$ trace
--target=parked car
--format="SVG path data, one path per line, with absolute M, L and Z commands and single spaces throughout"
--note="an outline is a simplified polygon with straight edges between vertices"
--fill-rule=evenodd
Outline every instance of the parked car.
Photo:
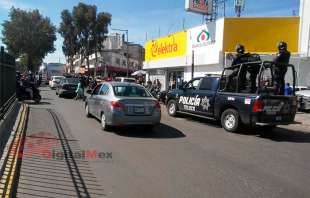
M 49 85 L 51 89 L 56 89 L 61 80 L 65 78 L 64 76 L 52 76 L 50 82 L 49 80 Z
M 120 82 L 124 82 L 135 83 L 136 81 L 136 79 L 135 78 L 121 77 L 117 77 L 116 76 L 115 81 Z
M 66 78 L 62 79 L 56 89 L 56 95 L 60 96 L 58 97 L 68 96 L 72 96 L 72 97 L 76 95 L 76 91 L 79 81 L 79 79 L 77 78 Z
M 310 110 L 310 91 L 309 89 L 307 90 L 297 91 L 296 94 L 298 98 L 298 109 L 301 110 Z
M 113 126 L 140 125 L 146 125 L 150 129 L 159 124 L 161 117 L 161 108 L 159 103 L 143 86 L 136 84 L 132 83 L 114 82 L 106 82 L 101 85 L 96 86 L 93 91 L 89 90 L 87 91 L 92 95 L 87 98 L 85 104 L 85 108 L 86 116 L 93 116 L 101 120 L 101 125 L 103 130 L 109 130 Z
M 296 93 L 297 91 L 310 90 L 310 88 L 306 86 L 296 86 L 295 89 Z M 293 87 L 292 86 L 292 88 L 293 88 Z

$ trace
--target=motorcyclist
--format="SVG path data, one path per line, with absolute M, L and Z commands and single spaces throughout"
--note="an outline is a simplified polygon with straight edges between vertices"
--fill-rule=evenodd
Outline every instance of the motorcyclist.
M 242 44 L 238 44 L 236 47 L 236 52 L 238 52 L 234 55 L 233 60 L 231 66 L 233 69 L 232 73 L 227 76 L 227 80 L 226 81 L 224 90 L 228 90 L 228 86 L 236 87 L 236 84 L 232 85 L 233 78 L 237 77 L 240 69 L 240 71 L 239 81 L 240 83 L 239 89 L 241 89 L 241 90 L 245 88 L 246 81 L 247 65 L 243 65 L 241 71 L 240 68 L 242 63 L 248 62 L 248 58 L 249 54 L 247 53 L 245 53 L 245 48 Z
M 276 90 L 277 94 L 282 95 L 284 95 L 285 81 L 285 77 L 287 70 L 287 64 L 289 64 L 291 54 L 287 49 L 287 43 L 283 41 L 282 41 L 278 43 L 278 49 L 279 51 L 275 59 L 274 58 L 275 65 L 274 70 L 274 74 Z
M 29 93 L 30 98 L 33 99 L 33 89 L 35 88 L 35 84 L 28 79 L 23 81 L 22 82 L 22 86 L 25 90 L 25 91 Z

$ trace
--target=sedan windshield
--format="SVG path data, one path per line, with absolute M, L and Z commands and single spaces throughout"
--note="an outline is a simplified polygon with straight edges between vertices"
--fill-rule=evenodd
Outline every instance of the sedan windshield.
M 144 89 L 143 87 L 133 86 L 114 86 L 113 89 L 116 96 L 133 97 L 152 97 L 149 92 Z

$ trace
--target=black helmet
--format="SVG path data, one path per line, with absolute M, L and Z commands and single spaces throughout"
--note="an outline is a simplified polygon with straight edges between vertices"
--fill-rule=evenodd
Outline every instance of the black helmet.
M 242 44 L 238 44 L 236 47 L 236 52 L 239 53 L 244 53 L 245 52 L 245 48 Z
M 287 43 L 283 41 L 280 41 L 278 44 L 278 50 L 287 50 Z

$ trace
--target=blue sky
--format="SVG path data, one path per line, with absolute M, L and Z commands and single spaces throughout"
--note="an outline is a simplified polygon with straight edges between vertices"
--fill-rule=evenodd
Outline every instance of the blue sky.
M 197 14 L 189 13 L 184 12 L 184 0 L 158 0 L 154 1 L 146 0 L 86 0 L 82 1 L 74 0 L 0 0 L 0 22 L 7 20 L 9 11 L 12 6 L 27 10 L 34 9 L 39 9 L 42 14 L 51 18 L 51 22 L 58 27 L 60 22 L 60 14 L 63 9 L 67 9 L 72 10 L 72 7 L 76 5 L 80 2 L 97 5 L 99 11 L 111 12 L 112 16 L 112 28 L 129 29 L 129 41 L 136 42 L 142 44 L 148 39 L 152 39 L 178 31 L 183 28 L 183 20 L 186 29 L 203 23 L 203 17 Z M 242 16 L 289 16 L 293 15 L 293 9 L 298 15 L 299 5 L 299 0 L 246 0 L 246 6 Z M 61 36 L 57 35 L 57 41 L 55 42 L 56 52 L 47 56 L 44 62 L 66 62 L 61 50 L 62 42 Z M 227 0 L 226 12 L 226 16 L 234 16 L 233 4 L 234 0 Z M 0 30 L 3 28 L 0 25 Z

